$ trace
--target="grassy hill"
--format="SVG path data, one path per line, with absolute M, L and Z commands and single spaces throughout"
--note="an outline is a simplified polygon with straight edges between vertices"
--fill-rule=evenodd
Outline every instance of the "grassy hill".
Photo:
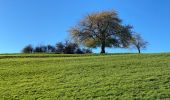
M 93 55 L 69 55 L 47 54 L 40 54 L 24 55 L 20 54 L 6 55 L 0 55 L 0 99 L 26 99 L 30 100 L 37 99 L 54 100 L 59 99 L 63 100 L 78 99 L 138 99 L 163 99 L 170 98 L 170 53 L 165 53 L 163 54 L 144 54 L 140 55 L 136 54 L 125 54 Z

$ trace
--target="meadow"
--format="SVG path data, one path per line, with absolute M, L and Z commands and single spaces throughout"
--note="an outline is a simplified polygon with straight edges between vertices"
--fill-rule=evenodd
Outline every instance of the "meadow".
M 18 100 L 22 99 L 27 100 L 32 100 L 36 99 L 41 100 L 54 100 L 91 99 L 91 100 L 98 99 L 103 99 L 101 100 L 110 99 L 149 99 L 166 99 L 170 98 L 170 53 L 161 53 L 159 54 L 114 54 L 100 55 L 96 54 L 80 55 L 51 54 L 10 54 L 0 55 L 0 99 L 5 100 Z

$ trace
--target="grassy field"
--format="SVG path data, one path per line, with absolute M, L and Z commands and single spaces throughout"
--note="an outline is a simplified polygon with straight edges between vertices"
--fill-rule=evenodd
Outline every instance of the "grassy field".
M 47 54 L 40 54 L 24 55 L 20 54 L 6 55 L 0 55 L 0 99 L 4 100 L 17 99 L 32 100 L 36 99 L 51 100 L 62 99 L 60 100 L 83 99 L 124 99 L 154 99 L 170 99 L 170 53 L 166 53 L 162 54 L 144 54 L 140 55 L 136 54 L 123 54 L 95 55 L 69 55 Z

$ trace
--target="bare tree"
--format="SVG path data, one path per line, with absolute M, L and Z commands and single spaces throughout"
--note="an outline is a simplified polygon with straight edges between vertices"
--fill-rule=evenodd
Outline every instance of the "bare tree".
M 56 51 L 55 47 L 51 45 L 47 45 L 47 51 L 48 53 L 52 53 L 56 52 Z
M 47 47 L 43 45 L 38 45 L 40 46 L 36 46 L 34 50 L 35 53 L 46 53 L 47 51 Z
M 25 46 L 22 51 L 22 53 L 33 53 L 33 46 L 31 45 L 27 45 L 29 46 Z
M 140 54 L 142 49 L 146 49 L 148 42 L 147 42 L 142 38 L 140 34 L 136 33 L 134 35 L 133 33 L 132 45 L 138 50 L 138 54 L 139 52 Z
M 56 45 L 56 49 L 57 53 L 72 54 L 81 54 L 92 53 L 92 50 L 84 48 L 82 48 L 76 43 L 72 41 L 67 40 L 63 43 L 64 42 L 58 42 Z
M 77 26 L 74 27 L 69 30 L 74 40 L 88 47 L 95 48 L 97 47 L 101 47 L 101 53 L 105 53 L 105 48 L 108 47 L 128 47 L 129 44 L 131 39 L 131 28 L 133 28 L 129 25 L 125 26 L 121 24 L 121 21 L 115 11 L 102 11 L 104 12 L 99 12 L 90 14 L 88 15 L 79 22 Z
M 78 44 L 70 42 L 67 42 L 65 45 L 64 53 L 67 54 L 72 54 L 76 53 L 76 51 L 79 47 L 78 48 Z
M 65 46 L 62 42 L 58 42 L 56 45 L 56 52 L 61 53 L 63 53 L 64 52 Z

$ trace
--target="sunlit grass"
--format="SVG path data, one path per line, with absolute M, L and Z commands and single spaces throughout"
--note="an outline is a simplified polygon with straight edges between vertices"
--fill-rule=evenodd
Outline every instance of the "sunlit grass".
M 161 99 L 170 98 L 170 53 L 165 53 L 163 54 L 141 54 L 143 55 L 135 54 L 125 54 L 91 55 L 79 55 L 39 54 L 24 54 L 4 55 L 0 55 L 0 99 L 38 99 L 60 99 L 64 100 L 77 99 L 117 99 L 115 98 L 124 99 Z

